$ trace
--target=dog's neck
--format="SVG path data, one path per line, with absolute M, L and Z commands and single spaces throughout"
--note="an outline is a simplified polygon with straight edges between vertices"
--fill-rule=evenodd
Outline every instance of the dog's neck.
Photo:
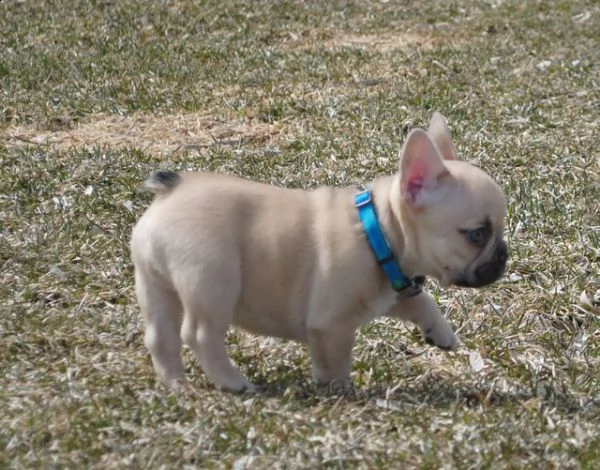
M 397 259 L 403 273 L 410 278 L 427 274 L 420 269 L 418 256 L 417 238 L 413 232 L 410 224 L 403 224 L 402 204 L 399 183 L 399 179 L 396 175 L 375 180 L 371 187 L 374 203 L 376 207 L 380 225 Z

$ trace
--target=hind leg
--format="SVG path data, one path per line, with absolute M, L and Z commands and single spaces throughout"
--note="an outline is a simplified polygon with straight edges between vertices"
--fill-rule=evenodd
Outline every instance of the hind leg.
M 192 350 L 196 359 L 209 379 L 219 388 L 236 392 L 253 391 L 254 387 L 232 363 L 228 356 L 224 342 L 227 330 L 227 324 L 220 319 L 215 322 L 197 318 L 199 310 L 191 311 L 186 311 L 182 331 L 182 336 L 185 342 Z
M 155 370 L 161 381 L 170 386 L 176 385 L 179 381 L 185 381 L 185 375 L 181 355 L 181 339 L 180 335 L 182 318 L 182 306 L 176 293 L 165 286 L 158 280 L 140 270 L 136 270 L 135 277 L 136 283 L 136 294 L 146 323 L 144 342 L 150 353 Z
M 184 318 L 181 333 L 183 340 L 192 350 L 196 359 L 209 379 L 219 388 L 237 392 L 255 390 L 253 386 L 232 363 L 228 356 L 224 342 L 228 328 L 232 321 L 240 289 L 240 284 L 234 272 L 218 272 L 214 269 L 209 277 L 199 276 L 198 282 L 189 283 L 189 277 L 186 285 L 197 288 L 181 289 L 181 297 L 184 307 Z

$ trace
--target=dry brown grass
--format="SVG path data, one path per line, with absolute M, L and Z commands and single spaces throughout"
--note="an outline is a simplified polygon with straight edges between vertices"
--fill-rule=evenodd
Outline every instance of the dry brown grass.
M 325 49 L 354 48 L 385 53 L 400 50 L 431 50 L 439 46 L 448 40 L 432 34 L 412 32 L 387 32 L 383 34 L 356 34 L 313 30 L 302 36 L 293 33 L 281 42 L 281 47 L 296 49 Z
M 139 112 L 128 116 L 98 115 L 83 123 L 72 123 L 67 120 L 55 120 L 43 128 L 33 125 L 10 126 L 0 130 L 0 141 L 9 146 L 28 146 L 35 145 L 60 151 L 75 149 L 84 149 L 91 150 L 96 147 L 129 148 L 138 148 L 152 155 L 164 157 L 180 152 L 201 151 L 215 146 L 224 147 L 238 147 L 242 145 L 267 142 L 275 137 L 280 129 L 279 125 L 260 122 L 256 120 L 229 120 L 217 117 L 212 113 L 171 115 L 161 114 L 150 115 Z
M 600 187 L 598 145 L 600 7 L 592 0 L 537 2 L 461 0 L 457 1 L 407 2 L 149 1 L 98 2 L 58 0 L 51 2 L 0 1 L 0 468 L 319 468 L 596 469 L 600 460 Z M 430 288 L 465 343 L 455 355 L 429 348 L 411 326 L 382 318 L 360 330 L 354 352 L 353 391 L 324 390 L 311 384 L 309 358 L 303 345 L 231 331 L 227 341 L 232 356 L 261 392 L 252 396 L 237 396 L 214 391 L 186 350 L 185 361 L 194 390 L 173 393 L 158 385 L 142 337 L 143 327 L 135 301 L 128 243 L 131 227 L 150 201 L 135 191 L 141 181 L 158 168 L 227 172 L 288 187 L 359 184 L 396 170 L 398 150 L 409 128 L 425 124 L 434 108 L 447 114 L 460 154 L 489 171 L 504 188 L 508 203 L 506 233 L 512 253 L 506 277 L 490 288 L 477 291 Z

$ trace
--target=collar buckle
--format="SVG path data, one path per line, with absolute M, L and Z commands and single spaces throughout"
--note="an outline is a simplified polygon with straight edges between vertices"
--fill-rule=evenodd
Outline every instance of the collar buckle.
M 355 206 L 358 210 L 372 203 L 372 198 L 371 191 L 366 190 L 360 193 L 355 196 Z

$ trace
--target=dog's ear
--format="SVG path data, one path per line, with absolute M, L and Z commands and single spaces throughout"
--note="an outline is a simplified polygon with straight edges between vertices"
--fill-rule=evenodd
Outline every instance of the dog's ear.
M 425 207 L 438 200 L 441 193 L 440 188 L 443 184 L 443 180 L 449 173 L 437 148 L 427 133 L 421 129 L 415 129 L 409 134 L 403 148 L 400 159 L 400 181 L 401 195 L 405 202 L 414 207 Z
M 458 160 L 457 152 L 452 141 L 451 136 L 446 123 L 446 118 L 440 113 L 436 111 L 433 115 L 430 122 L 428 132 L 429 135 L 439 150 L 442 156 L 446 160 Z

